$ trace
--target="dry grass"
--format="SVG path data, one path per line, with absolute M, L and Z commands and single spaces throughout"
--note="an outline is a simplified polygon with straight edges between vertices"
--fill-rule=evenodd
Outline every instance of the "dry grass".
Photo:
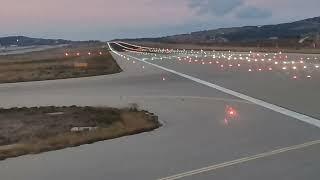
M 108 51 L 104 49 L 99 45 L 76 45 L 65 48 L 59 48 L 51 50 L 15 55 L 0 56 L 0 83 L 24 82 L 29 81 L 35 81 L 59 79 L 93 76 L 111 74 L 121 72 L 121 69 Z M 91 55 L 87 54 L 91 51 Z M 64 55 L 68 52 L 68 56 Z
M 87 144 L 93 143 L 99 141 L 130 135 L 153 130 L 161 126 L 160 125 L 155 116 L 149 114 L 144 111 L 132 111 L 125 109 L 120 110 L 107 108 L 81 107 L 71 107 L 67 107 L 61 108 L 54 107 L 36 108 L 39 110 L 24 108 L 22 110 L 18 108 L 7 110 L 2 110 L 2 114 L 6 114 L 6 116 L 11 118 L 11 125 L 22 123 L 18 120 L 21 114 L 28 115 L 27 119 L 28 124 L 23 128 L 30 129 L 26 132 L 22 133 L 26 138 L 10 132 L 10 136 L 17 136 L 20 138 L 11 138 L 16 140 L 10 143 L 3 142 L 4 146 L 0 146 L 0 160 L 2 160 L 27 154 L 35 154 L 47 151 L 55 150 Z M 96 126 L 99 128 L 95 131 L 83 132 L 70 132 L 70 128 L 65 128 L 66 125 L 50 120 L 51 116 L 48 116 L 48 119 L 43 119 L 48 112 L 52 112 L 52 110 L 66 112 L 61 117 L 69 127 L 76 125 L 91 126 Z M 37 128 L 39 125 L 39 121 L 43 129 Z M 44 131 L 48 134 L 43 135 Z M 76 113 L 78 116 L 72 116 Z M 20 111 L 17 116 L 17 111 Z M 8 112 L 3 113 L 5 111 L 10 111 Z M 2 133 L 4 130 L 2 127 Z

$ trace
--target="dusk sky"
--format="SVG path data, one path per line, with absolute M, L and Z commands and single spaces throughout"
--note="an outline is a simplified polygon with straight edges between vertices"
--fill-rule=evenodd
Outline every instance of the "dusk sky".
M 213 0 L 23 0 L 0 0 L 1 4 L 0 9 L 0 19 L 1 25 L 0 32 L 0 36 L 17 35 L 23 35 L 35 37 L 50 38 L 61 38 L 75 40 L 86 40 L 90 39 L 101 40 L 108 40 L 116 38 L 149 37 L 161 36 L 182 33 L 186 33 L 198 30 L 212 29 L 222 27 L 226 27 L 250 25 L 259 25 L 270 24 L 293 21 L 311 17 L 320 16 L 319 10 L 320 4 L 320 0 Z

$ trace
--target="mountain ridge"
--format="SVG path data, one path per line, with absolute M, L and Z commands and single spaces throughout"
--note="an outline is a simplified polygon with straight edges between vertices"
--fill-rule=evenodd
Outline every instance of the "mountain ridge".
M 198 31 L 185 34 L 180 34 L 168 36 L 153 38 L 122 39 L 128 41 L 153 41 L 169 43 L 208 43 L 206 44 L 215 43 L 227 44 L 230 43 L 237 43 L 241 44 L 246 43 L 273 42 L 278 42 L 285 41 L 289 40 L 293 42 L 302 44 L 305 43 L 309 45 L 313 42 L 319 42 L 320 26 L 320 16 L 287 23 L 276 24 L 272 25 L 254 26 L 233 27 L 229 28 L 221 28 L 209 30 Z
M 6 37 L 0 37 L 0 46 L 23 46 L 42 45 L 52 45 L 67 44 L 71 42 L 73 42 L 72 41 L 61 39 L 51 39 L 37 38 L 33 38 L 25 36 L 8 36 Z

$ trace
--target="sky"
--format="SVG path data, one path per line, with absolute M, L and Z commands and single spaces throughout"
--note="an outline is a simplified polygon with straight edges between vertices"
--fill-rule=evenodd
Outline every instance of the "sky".
M 22 0 L 0 0 L 0 36 L 19 35 L 46 38 L 59 38 L 73 40 L 109 40 L 119 38 L 156 37 L 218 28 L 251 25 L 256 25 L 275 24 L 285 22 L 289 22 L 306 18 L 320 16 L 318 8 L 320 7 L 320 0 L 208 0 Z

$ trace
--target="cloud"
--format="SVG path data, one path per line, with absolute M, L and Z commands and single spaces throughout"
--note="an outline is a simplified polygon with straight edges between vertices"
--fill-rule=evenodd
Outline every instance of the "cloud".
M 236 17 L 243 19 L 261 19 L 268 18 L 272 16 L 272 12 L 266 9 L 264 9 L 252 6 L 242 7 L 236 14 Z
M 19 0 L 1 0 L 0 13 L 0 19 L 1 25 L 0 32 L 0 36 L 11 35 L 28 35 L 38 37 L 52 37 L 78 40 L 97 39 L 105 40 L 123 37 L 151 37 L 189 32 L 199 30 L 249 25 L 271 24 L 294 21 L 310 17 L 319 16 L 319 12 L 320 0 L 207 0 L 89 0 L 29 0 L 25 1 Z
M 268 18 L 272 16 L 272 11 L 266 8 L 262 8 L 263 6 L 258 2 L 262 0 L 222 0 L 224 1 L 218 0 L 186 0 L 188 3 L 189 8 L 194 11 L 203 18 L 206 15 L 210 15 L 206 17 L 212 18 L 214 16 L 219 18 L 226 17 L 227 17 L 228 14 L 237 19 L 264 19 Z
M 238 7 L 241 7 L 239 6 L 243 5 L 243 0 L 222 0 L 224 1 L 218 0 L 188 0 L 189 2 L 189 7 L 196 10 L 198 14 L 211 14 L 217 16 L 223 16 L 231 12 Z

